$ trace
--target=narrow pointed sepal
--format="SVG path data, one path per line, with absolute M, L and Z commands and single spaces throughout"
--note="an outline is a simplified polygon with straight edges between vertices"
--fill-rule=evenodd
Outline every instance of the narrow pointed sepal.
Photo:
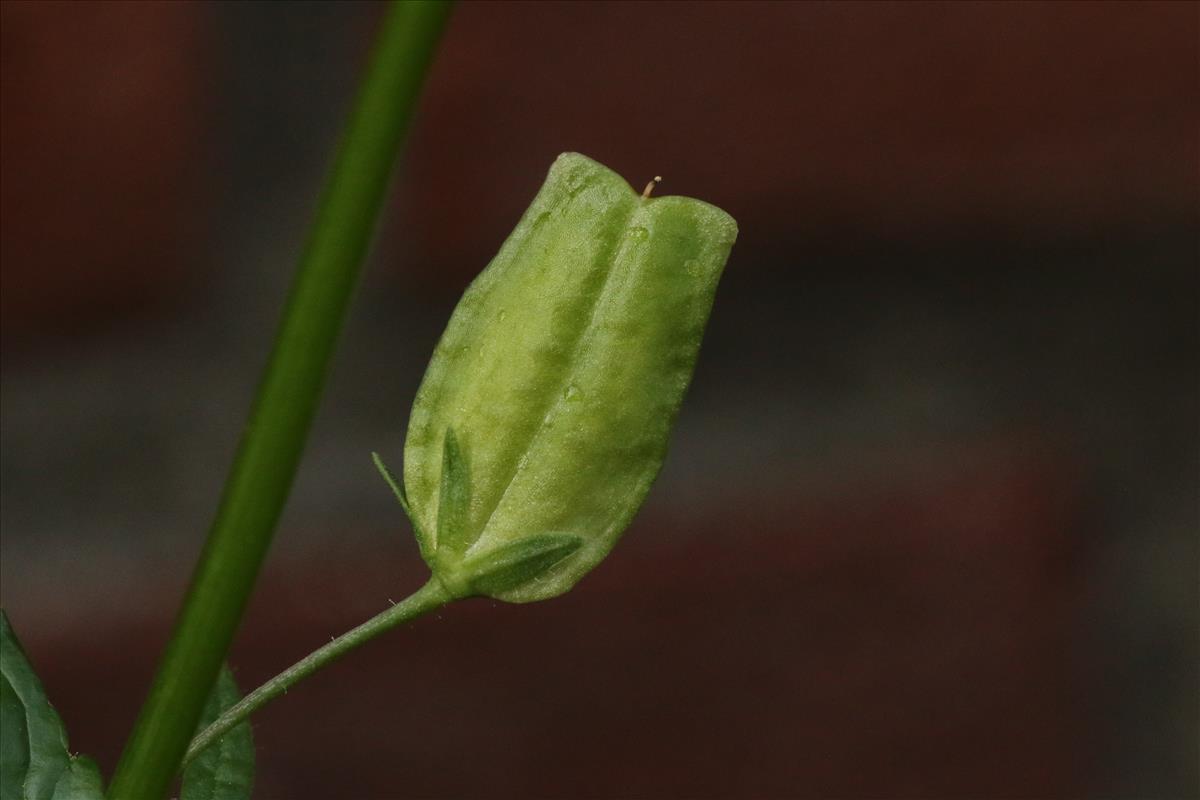
M 431 544 L 424 533 L 418 520 L 411 510 L 408 499 L 402 484 L 385 464 L 378 452 L 371 452 L 372 459 L 375 466 L 384 480 L 391 489 L 410 523 L 422 557 L 429 563 L 432 550 Z
M 470 478 L 466 455 L 453 429 L 448 427 L 445 432 L 443 443 L 442 470 L 438 505 L 436 553 L 439 560 L 453 564 L 459 561 L 473 542 L 467 522 L 470 498 Z
M 524 538 L 471 558 L 464 562 L 462 570 L 474 594 L 495 597 L 534 584 L 554 567 L 577 551 L 584 542 L 580 537 L 568 534 L 541 534 Z

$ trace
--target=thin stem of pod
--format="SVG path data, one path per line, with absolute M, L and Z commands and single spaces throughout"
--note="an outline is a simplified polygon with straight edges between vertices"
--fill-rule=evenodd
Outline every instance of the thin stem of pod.
M 205 749 L 272 700 L 285 692 L 301 680 L 373 638 L 399 625 L 406 623 L 437 609 L 454 599 L 437 578 L 432 578 L 423 587 L 404 600 L 349 631 L 333 639 L 245 696 L 242 700 L 229 708 L 192 740 L 183 759 L 185 767 Z
M 655 176 L 652 180 L 647 183 L 642 194 L 642 199 L 650 199 L 652 193 L 658 184 L 663 180 L 662 176 Z

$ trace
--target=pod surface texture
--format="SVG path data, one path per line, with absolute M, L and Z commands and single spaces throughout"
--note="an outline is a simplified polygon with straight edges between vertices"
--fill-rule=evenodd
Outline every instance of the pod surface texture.
M 671 429 L 690 380 L 718 281 L 738 231 L 733 218 L 715 206 L 685 197 L 644 198 L 615 173 L 581 154 L 565 153 L 554 162 L 542 188 L 495 258 L 467 289 L 436 348 L 413 405 L 405 447 L 403 484 L 418 528 L 423 532 L 422 550 L 435 573 L 452 568 L 439 554 L 439 516 L 453 518 L 456 558 L 477 556 L 540 534 L 569 534 L 582 540 L 568 556 L 533 579 L 493 595 L 512 602 L 542 600 L 563 593 L 607 554 L 641 505 L 664 460 Z M 448 436 L 453 438 L 454 502 L 438 502 L 448 484 L 442 471 Z

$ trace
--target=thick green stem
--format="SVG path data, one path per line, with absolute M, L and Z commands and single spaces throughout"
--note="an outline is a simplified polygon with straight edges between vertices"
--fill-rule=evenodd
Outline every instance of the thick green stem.
M 396 2 L 389 8 L 340 147 L 286 306 L 282 321 L 211 530 L 151 690 L 124 751 L 108 793 L 112 800 L 159 800 L 168 791 L 245 608 L 294 477 L 330 360 L 386 191 L 389 176 L 450 8 L 443 2 Z
M 426 585 L 409 597 L 321 647 L 244 697 L 241 701 L 229 708 L 192 740 L 183 759 L 184 766 L 197 756 L 207 747 L 260 708 L 304 678 L 385 631 L 421 616 L 444 605 L 452 599 L 441 583 L 434 577 Z

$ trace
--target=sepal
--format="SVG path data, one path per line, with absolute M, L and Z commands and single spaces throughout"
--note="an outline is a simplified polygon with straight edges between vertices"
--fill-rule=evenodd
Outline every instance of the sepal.
M 412 511 L 403 485 L 385 464 L 378 452 L 371 452 L 372 459 L 375 466 L 384 480 L 388 484 L 409 521 L 421 555 L 427 563 L 431 563 L 432 553 L 432 547 L 419 522 L 417 517 Z
M 438 502 L 436 553 L 439 561 L 458 562 L 473 542 L 468 529 L 468 511 L 470 499 L 470 477 L 466 456 L 452 428 L 447 427 L 444 437 L 440 488 Z
M 473 594 L 494 597 L 535 583 L 559 563 L 577 551 L 583 544 L 582 538 L 569 534 L 554 533 L 530 536 L 468 559 L 462 565 L 462 571 L 466 576 Z

